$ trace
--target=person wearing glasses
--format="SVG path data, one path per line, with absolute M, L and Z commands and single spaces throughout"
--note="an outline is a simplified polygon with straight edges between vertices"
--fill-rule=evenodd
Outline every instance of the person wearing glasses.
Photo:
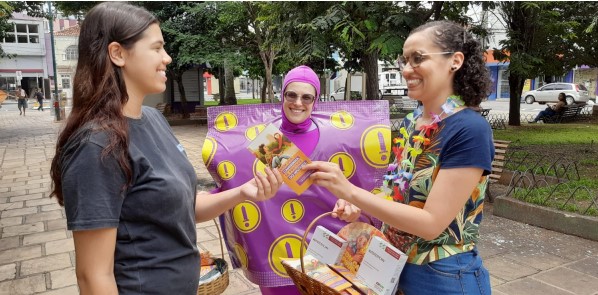
M 154 108 L 142 106 L 145 97 L 150 94 L 163 92 L 166 88 L 166 67 L 172 60 L 164 48 L 164 40 L 156 17 L 143 8 L 120 2 L 103 2 L 90 10 L 82 23 L 79 38 L 79 56 L 75 78 L 72 112 L 58 138 L 50 172 L 53 184 L 51 193 L 65 209 L 68 230 L 72 230 L 75 250 L 77 283 L 81 294 L 166 294 L 197 295 L 200 270 L 200 257 L 197 244 L 196 223 L 212 219 L 241 202 L 249 200 L 257 202 L 273 197 L 282 184 L 280 172 L 269 169 L 237 187 L 214 194 L 197 191 L 197 175 L 183 147 L 174 135 L 165 118 Z
M 353 221 L 359 217 L 360 210 L 343 200 L 339 200 L 325 189 L 312 185 L 298 196 L 288 185 L 283 185 L 273 198 L 258 204 L 244 203 L 225 213 L 220 220 L 234 267 L 241 267 L 246 277 L 252 282 L 258 285 L 262 295 L 283 294 L 301 294 L 277 259 L 281 257 L 298 257 L 300 238 L 314 218 L 324 213 L 333 211 L 342 220 L 327 218 L 321 224 L 333 232 L 337 232 L 347 223 L 341 220 Z M 302 65 L 291 69 L 284 78 L 280 105 L 265 105 L 253 106 L 264 113 L 249 121 L 236 124 L 235 130 L 253 129 L 254 124 L 274 124 L 282 134 L 312 160 L 321 160 L 326 161 L 339 152 L 355 155 L 360 155 L 359 143 L 346 140 L 338 140 L 340 131 L 330 123 L 330 112 L 317 112 L 320 83 L 319 77 L 310 67 Z M 224 134 L 214 129 L 218 148 L 213 158 L 207 166 L 219 186 L 214 192 L 234 187 L 252 176 L 253 171 L 259 169 L 256 163 L 258 159 L 246 159 L 245 154 L 249 151 L 234 138 L 235 134 Z M 217 166 L 224 161 L 235 164 L 235 176 L 225 180 L 218 178 Z M 278 144 L 270 150 L 264 150 L 260 153 L 275 155 L 290 143 L 275 133 L 273 138 Z M 362 186 L 374 186 L 373 179 L 355 177 L 352 181 Z M 238 109 L 239 114 L 247 113 L 247 117 L 254 117 L 245 105 L 237 108 L 225 109 L 221 112 L 233 112 Z M 374 175 L 383 170 L 369 167 L 359 167 L 360 171 Z M 355 130 L 363 130 L 365 119 L 360 119 Z M 270 162 L 271 167 L 279 165 L 280 158 Z M 256 219 L 260 222 L 250 223 Z
M 485 193 L 494 153 L 491 128 L 484 118 L 470 108 L 478 106 L 489 93 L 491 82 L 483 57 L 484 50 L 479 42 L 460 25 L 447 21 L 433 21 L 425 24 L 413 30 L 404 43 L 403 54 L 399 59 L 409 92 L 409 96 L 419 101 L 421 106 L 405 118 L 400 127 L 398 137 L 393 140 L 396 159 L 389 165 L 381 197 L 389 197 L 393 199 L 374 198 L 371 192 L 362 189 L 348 182 L 337 166 L 324 162 L 313 162 L 303 169 L 316 170 L 311 176 L 315 184 L 326 188 L 336 196 L 351 203 L 384 222 L 382 229 L 393 245 L 409 256 L 399 280 L 399 287 L 406 295 L 447 294 L 491 294 L 489 275 L 477 250 Z

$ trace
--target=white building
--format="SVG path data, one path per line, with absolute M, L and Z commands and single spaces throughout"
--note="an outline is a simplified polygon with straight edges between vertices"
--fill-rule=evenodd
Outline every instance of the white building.
M 76 69 L 78 57 L 78 40 L 80 29 L 79 24 L 54 33 L 55 49 L 58 81 L 58 89 L 66 94 L 67 99 L 72 99 L 72 83 Z
M 44 87 L 44 79 L 48 78 L 51 67 L 51 57 L 48 51 L 50 44 L 46 20 L 42 18 L 36 18 L 18 13 L 13 13 L 12 18 L 8 22 L 13 24 L 12 30 L 8 30 L 5 38 L 0 40 L 2 48 L 9 57 L 4 57 L 0 59 L 0 89 L 13 93 L 19 84 L 26 92 L 29 97 L 33 96 L 33 91 L 38 87 L 47 90 L 48 86 Z

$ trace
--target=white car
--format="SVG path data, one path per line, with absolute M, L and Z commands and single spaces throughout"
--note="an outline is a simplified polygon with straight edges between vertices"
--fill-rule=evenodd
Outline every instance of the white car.
M 333 101 L 340 101 L 344 100 L 345 94 L 345 87 L 341 87 L 337 89 L 334 92 L 330 93 L 330 100 Z
M 586 103 L 589 101 L 588 90 L 583 84 L 563 83 L 549 83 L 537 89 L 526 92 L 522 95 L 522 97 L 528 105 L 537 102 L 540 104 L 544 104 L 548 102 L 558 102 L 558 97 L 559 93 L 564 92 L 566 95 L 566 100 L 568 105 L 575 103 Z

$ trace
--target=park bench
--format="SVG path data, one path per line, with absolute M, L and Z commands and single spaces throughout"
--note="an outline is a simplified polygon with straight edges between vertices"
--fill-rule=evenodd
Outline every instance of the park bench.
M 171 104 L 165 103 L 158 103 L 155 108 L 162 114 L 165 116 L 169 114 L 171 110 L 170 105 Z
M 555 115 L 543 117 L 542 120 L 545 123 L 557 123 L 568 122 L 573 121 L 579 118 L 582 110 L 585 106 L 585 104 L 574 104 L 570 105 L 567 105 L 563 107 L 561 111 L 557 112 Z
M 193 113 L 190 114 L 190 120 L 198 120 L 200 124 L 204 122 L 204 120 L 207 124 L 207 107 L 202 105 L 196 105 Z
M 493 140 L 494 144 L 495 152 L 494 159 L 492 163 L 492 172 L 488 177 L 489 181 L 486 187 L 486 196 L 488 197 L 488 201 L 492 203 L 495 200 L 491 193 L 489 188 L 491 183 L 495 183 L 499 181 L 502 175 L 505 163 L 505 155 L 510 141 L 497 140 Z

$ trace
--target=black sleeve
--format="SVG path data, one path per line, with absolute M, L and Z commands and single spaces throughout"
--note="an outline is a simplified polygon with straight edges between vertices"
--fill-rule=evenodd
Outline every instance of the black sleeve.
M 87 141 L 82 143 L 69 158 L 62 170 L 62 189 L 67 219 L 67 226 L 70 231 L 118 227 L 120 214 L 125 192 L 123 188 L 126 180 L 118 163 L 113 156 L 101 157 L 103 146 Z

